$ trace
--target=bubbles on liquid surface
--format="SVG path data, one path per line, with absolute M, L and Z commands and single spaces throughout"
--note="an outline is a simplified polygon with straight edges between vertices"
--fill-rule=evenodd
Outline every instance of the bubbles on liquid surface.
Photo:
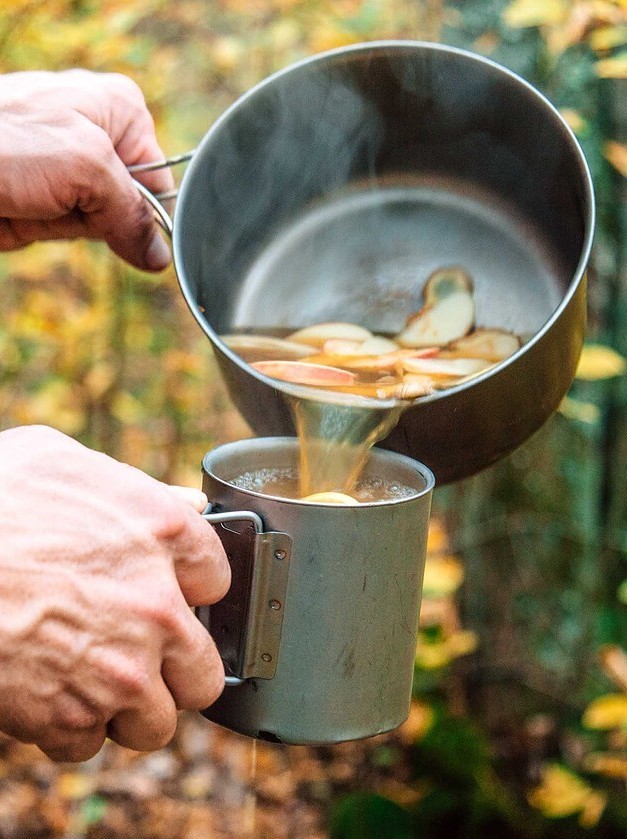
M 298 471 L 294 468 L 278 468 L 268 467 L 257 470 L 246 472 L 230 480 L 231 484 L 237 488 L 270 496 L 295 500 L 301 498 Z M 400 482 L 377 477 L 369 477 L 358 481 L 348 493 L 361 503 L 371 503 L 400 500 L 415 495 L 417 490 Z M 345 488 L 340 491 L 346 492 Z
M 363 503 L 392 500 L 398 500 L 412 496 L 416 494 L 416 489 L 402 484 L 398 482 L 381 479 L 375 477 L 358 481 L 354 491 L 354 495 L 359 501 Z

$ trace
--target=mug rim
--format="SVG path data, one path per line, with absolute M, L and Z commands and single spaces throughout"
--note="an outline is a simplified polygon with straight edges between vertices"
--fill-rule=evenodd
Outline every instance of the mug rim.
M 215 460 L 222 455 L 226 457 L 233 453 L 241 454 L 247 450 L 257 451 L 277 449 L 299 452 L 299 442 L 298 437 L 252 437 L 224 443 L 208 451 L 202 458 L 202 468 L 204 473 L 219 484 L 230 490 L 252 498 L 285 503 L 308 508 L 320 507 L 325 509 L 344 510 L 356 510 L 377 507 L 387 507 L 414 502 L 431 494 L 436 484 L 434 473 L 423 463 L 411 457 L 390 450 L 372 447 L 368 453 L 369 459 L 365 465 L 372 459 L 396 464 L 420 476 L 425 485 L 420 489 L 412 486 L 412 494 L 400 498 L 384 499 L 375 501 L 359 502 L 353 505 L 334 504 L 327 502 L 310 502 L 297 498 L 291 498 L 260 492 L 235 485 L 214 471 Z

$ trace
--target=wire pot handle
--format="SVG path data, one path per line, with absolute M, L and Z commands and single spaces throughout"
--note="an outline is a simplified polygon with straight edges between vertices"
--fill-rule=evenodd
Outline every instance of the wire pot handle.
M 165 192 L 154 194 L 140 182 L 133 178 L 134 183 L 139 192 L 150 204 L 154 211 L 156 220 L 171 239 L 173 232 L 173 223 L 171 217 L 161 202 L 170 199 L 177 198 L 178 188 Z M 196 150 L 193 149 L 187 152 L 161 160 L 127 166 L 127 169 L 131 175 L 167 168 L 191 160 Z

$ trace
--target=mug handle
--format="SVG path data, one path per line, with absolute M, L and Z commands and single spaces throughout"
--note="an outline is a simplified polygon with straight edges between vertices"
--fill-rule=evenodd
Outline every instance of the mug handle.
M 272 679 L 275 674 L 281 638 L 292 543 L 291 537 L 286 533 L 265 530 L 261 516 L 251 511 L 210 512 L 210 506 L 202 516 L 214 526 L 228 556 L 232 575 L 231 586 L 226 596 L 216 605 L 196 607 L 196 615 L 212 636 L 225 663 L 227 687 L 237 686 L 252 678 Z M 243 521 L 248 526 L 244 528 L 231 528 L 226 525 Z

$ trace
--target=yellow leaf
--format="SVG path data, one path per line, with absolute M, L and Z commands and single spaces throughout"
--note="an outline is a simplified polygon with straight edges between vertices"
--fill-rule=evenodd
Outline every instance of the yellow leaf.
M 612 693 L 597 698 L 588 705 L 584 713 L 582 721 L 587 728 L 601 730 L 608 730 L 627 727 L 627 694 L 621 693 Z
M 594 403 L 572 399 L 571 397 L 565 396 L 560 404 L 558 409 L 560 413 L 569 419 L 594 425 L 599 421 L 601 414 L 599 407 Z
M 469 630 L 457 630 L 443 640 L 431 641 L 419 640 L 416 655 L 416 664 L 426 670 L 439 669 L 445 667 L 457 658 L 474 652 L 478 645 L 477 635 Z
M 562 116 L 574 133 L 579 134 L 585 129 L 587 124 L 585 120 L 578 111 L 571 109 L 564 109 L 560 111 Z
M 599 655 L 602 666 L 605 672 L 615 683 L 621 690 L 627 693 L 627 654 L 619 645 L 610 644 L 602 646 Z
M 433 515 L 429 523 L 427 545 L 427 553 L 441 553 L 448 549 L 448 535 L 444 523 Z
M 624 46 L 627 42 L 627 26 L 623 25 L 617 26 L 605 26 L 595 29 L 590 36 L 590 44 L 594 50 L 599 51 L 610 50 L 614 48 Z
M 604 144 L 604 155 L 616 170 L 624 176 L 627 177 L 627 144 L 621 143 L 614 141 L 609 141 Z
M 459 630 L 451 635 L 447 640 L 447 644 L 452 657 L 456 658 L 470 654 L 476 650 L 478 646 L 478 638 L 475 632 L 468 630 Z
M 63 772 L 58 776 L 57 783 L 57 791 L 62 799 L 79 799 L 84 798 L 90 794 L 93 790 L 95 785 L 95 777 L 86 774 L 74 772 Z
M 100 399 L 112 385 L 115 380 L 117 370 L 114 364 L 106 360 L 102 360 L 93 365 L 84 376 L 83 383 L 92 398 L 96 399 Z
M 81 431 L 85 423 L 85 412 L 82 403 L 82 394 L 79 386 L 60 379 L 53 379 L 48 381 L 21 406 L 20 417 L 22 424 L 42 424 L 51 426 L 67 434 L 73 435 Z
M 603 753 L 593 753 L 585 756 L 583 765 L 585 770 L 591 772 L 600 774 L 610 778 L 627 781 L 627 754 Z
M 556 764 L 552 764 L 544 768 L 540 785 L 532 790 L 528 795 L 529 803 L 549 818 L 562 818 L 579 814 L 579 823 L 585 827 L 593 827 L 599 820 L 607 801 L 605 796 L 591 787 L 575 774 Z
M 604 810 L 607 803 L 607 797 L 603 792 L 596 791 L 590 793 L 587 797 L 583 808 L 579 817 L 579 824 L 586 829 L 590 829 L 596 826 Z
M 350 32 L 338 26 L 334 27 L 332 23 L 326 22 L 324 24 L 312 29 L 308 36 L 308 44 L 311 52 L 315 53 L 350 45 L 359 42 L 361 39 L 359 35 L 353 32 Z
M 569 12 L 569 3 L 565 0 L 515 0 L 503 11 L 503 21 L 512 28 L 521 28 L 563 23 Z
M 405 742 L 414 743 L 418 742 L 429 730 L 432 726 L 435 718 L 434 710 L 428 705 L 413 699 L 411 706 L 409 716 L 403 725 L 398 729 L 398 733 Z
M 627 78 L 627 50 L 615 56 L 595 62 L 595 70 L 598 76 L 602 78 Z
M 111 411 L 114 416 L 123 424 L 132 424 L 139 423 L 145 416 L 146 411 L 139 400 L 130 393 L 126 391 L 119 391 L 113 400 Z
M 614 350 L 606 346 L 595 344 L 588 344 L 583 349 L 576 373 L 576 378 L 590 381 L 606 379 L 622 375 L 627 371 L 627 360 Z
M 449 596 L 457 590 L 463 581 L 464 577 L 464 570 L 460 562 L 453 556 L 428 556 L 425 568 L 423 587 L 424 597 L 444 597 Z
M 434 670 L 443 668 L 451 662 L 452 657 L 448 648 L 444 642 L 433 642 L 425 643 L 419 642 L 416 655 L 416 664 L 420 667 L 426 670 Z

